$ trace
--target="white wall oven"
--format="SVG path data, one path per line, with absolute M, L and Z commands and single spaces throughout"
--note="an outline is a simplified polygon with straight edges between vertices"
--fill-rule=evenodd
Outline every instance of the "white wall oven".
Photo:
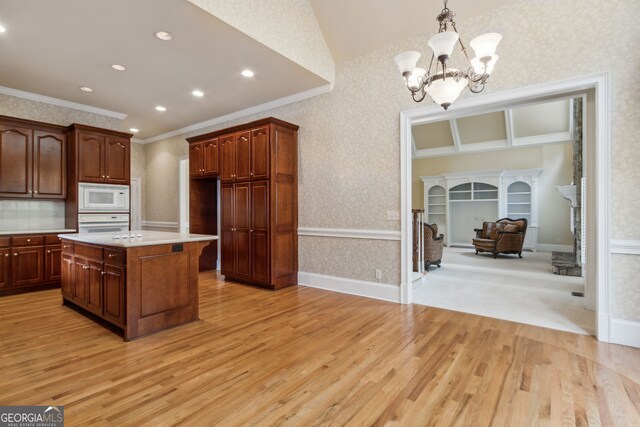
M 79 233 L 100 233 L 109 232 L 117 234 L 120 233 L 127 233 L 129 230 L 129 214 L 80 214 L 78 217 L 78 225 Z
M 79 183 L 78 202 L 78 212 L 82 213 L 89 212 L 129 213 L 130 193 L 129 186 L 124 185 L 91 184 L 83 183 Z

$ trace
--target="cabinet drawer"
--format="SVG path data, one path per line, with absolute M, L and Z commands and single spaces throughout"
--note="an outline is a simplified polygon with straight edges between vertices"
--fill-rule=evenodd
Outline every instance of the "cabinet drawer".
M 56 235 L 45 235 L 45 243 L 48 245 L 58 245 L 60 244 L 62 239 Z
M 79 243 L 74 243 L 74 253 L 76 256 L 80 256 L 88 258 L 99 261 L 103 261 L 103 249 L 100 247 L 92 246 Z
M 63 240 L 62 243 L 62 252 L 68 254 L 73 254 L 73 242 L 68 240 Z
M 44 236 L 40 235 L 32 235 L 30 236 L 25 236 L 13 237 L 12 244 L 14 246 L 35 246 L 44 245 Z
M 123 251 L 108 249 L 104 248 L 104 261 L 107 263 L 115 264 L 119 264 L 123 265 L 125 262 L 125 255 Z
M 9 247 L 10 245 L 10 238 L 8 237 L 0 237 L 0 247 Z

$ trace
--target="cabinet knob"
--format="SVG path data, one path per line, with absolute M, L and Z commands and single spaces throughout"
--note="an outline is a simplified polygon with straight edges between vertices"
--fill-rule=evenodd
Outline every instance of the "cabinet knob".
M 30 190 L 27 192 L 30 194 L 32 194 L 32 191 Z
M 36 191 L 34 191 L 35 194 L 39 194 L 38 193 L 37 189 Z
M 102 178 L 104 179 L 105 177 L 103 174 Z
M 31 242 L 31 239 L 29 238 L 28 237 L 27 242 Z
M 88 270 L 89 268 L 89 266 L 88 265 L 84 265 L 82 266 L 83 270 Z
M 47 250 L 47 253 L 51 253 L 51 250 Z
M 110 179 L 110 176 L 106 176 L 107 179 Z
M 252 228 L 250 231 L 251 233 L 255 231 L 253 230 Z
M 18 255 L 18 253 L 14 253 L 14 257 L 17 257 Z
M 103 271 L 102 270 L 101 275 L 106 275 L 106 273 L 107 272 Z
M 117 255 L 115 254 L 108 254 L 108 257 L 111 258 L 115 257 Z
M 253 172 L 250 172 L 250 176 L 253 176 Z
M 9 256 L 8 252 L 6 255 L 5 253 L 5 257 L 8 257 Z

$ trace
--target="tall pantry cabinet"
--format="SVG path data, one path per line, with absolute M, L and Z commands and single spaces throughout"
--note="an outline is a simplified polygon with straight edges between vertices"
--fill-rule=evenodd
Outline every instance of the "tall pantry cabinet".
M 220 187 L 220 219 L 221 271 L 225 278 L 276 289 L 297 284 L 298 259 L 297 254 L 297 134 L 298 126 L 273 118 L 269 118 L 187 139 L 190 144 L 190 163 L 205 165 L 204 151 L 199 147 L 204 147 L 207 141 L 216 141 L 218 155 L 207 154 L 209 159 L 217 158 L 219 162 L 218 169 L 210 165 L 208 170 L 219 171 Z M 215 198 L 202 203 L 206 193 L 201 191 L 203 179 L 211 180 L 211 173 L 206 174 L 203 166 L 192 169 L 190 184 L 194 187 L 190 190 L 190 223 L 203 225 L 216 220 L 214 208 L 207 210 L 203 205 L 216 204 Z M 203 213 L 195 218 L 193 210 Z M 190 232 L 202 232 L 192 228 Z

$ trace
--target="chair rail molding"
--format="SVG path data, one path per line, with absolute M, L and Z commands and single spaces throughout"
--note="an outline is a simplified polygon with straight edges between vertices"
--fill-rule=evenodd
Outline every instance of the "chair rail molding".
M 412 149 L 411 144 L 412 126 L 442 121 L 475 114 L 501 110 L 517 104 L 529 103 L 562 97 L 584 97 L 587 91 L 593 90 L 595 95 L 595 141 L 584 141 L 593 147 L 595 159 L 593 168 L 586 171 L 595 184 L 595 212 L 589 212 L 595 223 L 593 228 L 595 235 L 587 237 L 587 241 L 597 242 L 595 247 L 590 247 L 594 254 L 593 275 L 588 276 L 589 284 L 595 291 L 594 306 L 596 313 L 596 335 L 599 341 L 610 342 L 618 337 L 612 336 L 611 331 L 613 323 L 610 313 L 610 240 L 611 136 L 611 76 L 609 71 L 565 80 L 535 84 L 529 86 L 486 94 L 481 96 L 465 98 L 456 102 L 453 107 L 444 111 L 436 104 L 401 111 L 400 116 L 401 218 L 401 302 L 407 304 L 412 302 L 412 268 L 411 255 L 412 251 L 411 218 Z
M 376 240 L 384 240 L 401 241 L 401 235 L 400 231 L 394 230 L 349 229 L 333 228 L 320 228 L 298 227 L 298 236 L 330 237 L 345 238 L 367 239 Z
M 612 254 L 621 254 L 640 255 L 640 240 L 626 240 L 614 239 L 611 240 L 610 249 Z

